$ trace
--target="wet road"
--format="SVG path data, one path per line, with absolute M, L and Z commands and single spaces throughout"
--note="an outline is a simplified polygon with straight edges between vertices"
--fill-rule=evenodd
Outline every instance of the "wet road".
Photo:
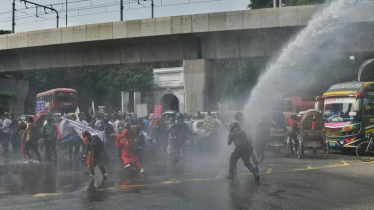
M 36 163 L 30 164 L 18 162 L 22 159 L 20 153 L 0 156 L 0 209 L 4 210 L 13 209 L 111 209 L 123 208 L 128 209 L 328 209 L 373 209 L 374 203 L 372 196 L 374 185 L 374 163 L 362 163 L 353 155 L 332 154 L 328 160 L 322 159 L 322 155 L 309 154 L 305 159 L 287 158 L 285 154 L 269 154 L 260 165 L 261 182 L 256 185 L 252 174 L 245 170 L 243 163 L 239 161 L 237 178 L 233 181 L 226 180 L 223 176 L 227 174 L 228 163 L 227 158 L 228 154 L 220 155 L 205 154 L 199 151 L 190 151 L 187 160 L 175 166 L 163 161 L 147 160 L 145 166 L 146 173 L 141 175 L 136 171 L 125 169 L 118 163 L 106 165 L 109 175 L 108 179 L 103 180 L 98 169 L 95 179 L 88 179 L 85 175 L 88 171 L 85 164 L 75 161 L 70 161 L 61 156 L 57 165 L 47 163 L 41 166 Z

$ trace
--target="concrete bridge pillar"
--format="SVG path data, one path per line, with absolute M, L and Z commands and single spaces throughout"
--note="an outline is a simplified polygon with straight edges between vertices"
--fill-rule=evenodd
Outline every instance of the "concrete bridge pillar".
M 185 112 L 195 114 L 199 111 L 207 111 L 209 102 L 208 90 L 210 82 L 212 81 L 214 62 L 209 60 L 201 59 L 194 60 L 184 60 L 183 63 L 184 70 L 185 88 Z
M 9 105 L 9 112 L 13 114 L 24 114 L 24 105 L 29 89 L 29 83 L 28 81 L 20 80 L 4 79 L 0 79 L 0 91 L 5 91 L 14 92 L 16 95 L 16 97 L 11 97 L 13 98 L 8 99 Z
M 122 113 L 128 113 L 129 111 L 128 107 L 129 101 L 129 92 L 121 92 L 121 101 L 122 107 L 121 105 L 122 109 Z

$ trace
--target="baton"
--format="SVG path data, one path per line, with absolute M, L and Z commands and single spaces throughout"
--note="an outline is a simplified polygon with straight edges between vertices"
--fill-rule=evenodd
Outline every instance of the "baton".
M 217 119 L 215 120 L 218 120 L 220 124 L 224 125 L 225 129 L 226 128 L 229 132 L 230 130 L 226 124 L 224 122 Z

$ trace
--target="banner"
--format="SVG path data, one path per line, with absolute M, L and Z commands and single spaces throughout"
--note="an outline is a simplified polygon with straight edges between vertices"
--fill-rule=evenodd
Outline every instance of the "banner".
M 96 135 L 104 142 L 104 144 L 106 143 L 105 134 L 104 136 L 104 131 L 100 131 L 87 126 L 81 125 L 80 123 L 70 120 L 64 119 L 60 124 L 59 128 L 61 132 L 69 127 L 73 127 L 77 135 L 83 140 L 82 136 L 81 136 L 83 131 L 86 130 L 93 136 Z M 74 132 L 70 134 L 61 139 L 64 143 L 66 141 L 73 140 L 74 139 L 76 135 L 75 136 Z
M 163 109 L 163 105 L 159 104 L 155 104 L 154 106 L 154 110 L 153 111 L 154 115 L 153 118 L 156 119 L 161 119 L 162 117 Z
M 205 116 L 203 127 L 203 129 L 209 132 L 212 132 L 213 131 L 216 120 L 213 118 L 209 116 Z
M 37 100 L 36 102 L 35 113 L 39 113 L 40 111 L 44 111 L 45 109 L 45 100 Z
M 147 108 L 147 104 L 138 104 L 137 107 L 137 117 L 140 118 L 146 117 L 148 115 Z
M 223 116 L 227 115 L 229 110 L 228 107 L 228 103 L 226 102 L 218 102 L 219 113 L 222 117 Z

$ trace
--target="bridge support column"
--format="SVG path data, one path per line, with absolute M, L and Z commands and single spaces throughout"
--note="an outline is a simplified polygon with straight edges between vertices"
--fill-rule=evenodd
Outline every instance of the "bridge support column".
M 121 92 L 121 101 L 122 113 L 128 113 L 129 111 L 128 107 L 129 101 L 129 92 Z
M 29 89 L 29 85 L 28 81 L 21 80 L 5 79 L 0 79 L 0 91 L 6 91 L 13 92 L 17 95 L 14 97 L 8 99 L 9 107 L 9 112 L 13 114 L 25 114 L 24 105 Z
M 210 84 L 212 80 L 212 75 L 214 64 L 212 61 L 203 59 L 197 59 L 195 60 L 187 60 L 183 61 L 184 70 L 185 92 L 185 112 L 195 114 L 199 111 L 207 111 L 209 102 L 208 89 Z
M 137 114 L 137 105 L 140 105 L 141 103 L 141 92 L 134 92 L 134 113 Z

